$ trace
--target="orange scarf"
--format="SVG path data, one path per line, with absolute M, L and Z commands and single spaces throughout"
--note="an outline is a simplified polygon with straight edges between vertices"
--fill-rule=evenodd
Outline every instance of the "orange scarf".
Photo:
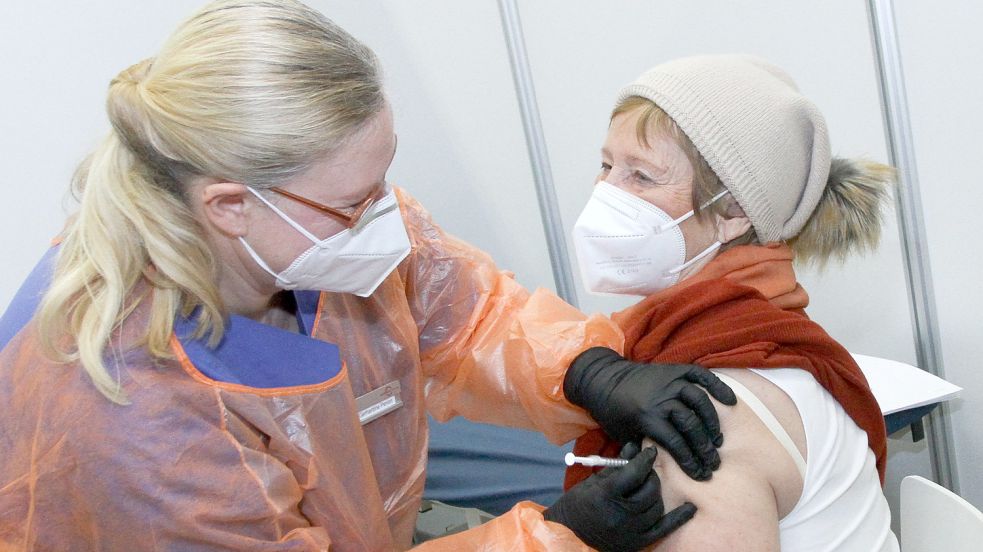
M 808 304 L 808 295 L 797 282 L 792 264 L 793 252 L 785 245 L 776 243 L 763 246 L 739 246 L 720 254 L 695 275 L 612 316 L 626 335 L 625 356 L 632 361 L 658 363 L 693 363 L 709 368 L 800 368 L 812 374 L 866 433 L 883 485 L 886 465 L 886 435 L 883 417 L 864 376 L 848 352 L 805 315 L 804 309 Z M 620 446 L 599 429 L 578 438 L 574 450 L 577 455 L 599 454 L 616 457 Z M 567 469 L 564 487 L 569 488 L 597 470 L 577 465 Z

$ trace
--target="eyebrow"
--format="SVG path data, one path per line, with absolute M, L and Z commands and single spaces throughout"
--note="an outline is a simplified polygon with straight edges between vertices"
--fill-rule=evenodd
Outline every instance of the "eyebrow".
M 653 172 L 658 172 L 658 167 L 650 161 L 635 155 L 627 155 L 626 158 L 629 163 L 633 165 L 644 165 L 648 168 L 653 170 Z M 610 158 L 612 155 L 608 149 L 601 147 L 601 153 L 602 157 Z
M 656 168 L 656 165 L 650 161 L 641 157 L 636 156 L 632 155 L 628 155 L 627 159 L 631 164 L 636 165 L 645 165 L 651 168 Z

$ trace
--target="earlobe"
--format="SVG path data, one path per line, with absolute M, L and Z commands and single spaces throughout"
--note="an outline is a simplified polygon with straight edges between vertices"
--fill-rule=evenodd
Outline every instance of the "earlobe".
M 717 217 L 717 240 L 725 244 L 745 234 L 751 227 L 750 219 L 745 215 L 740 216 L 734 216 L 730 218 Z
M 201 208 L 205 219 L 204 223 L 211 225 L 216 231 L 229 237 L 236 238 L 246 235 L 248 224 L 246 213 L 246 197 L 249 191 L 245 185 L 231 182 L 214 182 L 203 185 L 201 189 Z

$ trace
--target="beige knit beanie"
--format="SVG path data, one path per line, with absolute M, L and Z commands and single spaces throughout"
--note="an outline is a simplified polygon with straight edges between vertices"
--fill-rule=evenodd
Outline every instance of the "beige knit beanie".
M 797 235 L 819 202 L 829 174 L 831 159 L 825 120 L 814 104 L 800 93 L 791 78 L 780 69 L 759 58 L 743 55 L 716 55 L 681 58 L 655 67 L 621 90 L 618 103 L 631 96 L 641 96 L 654 102 L 672 118 L 693 143 L 748 216 L 761 243 L 790 239 Z

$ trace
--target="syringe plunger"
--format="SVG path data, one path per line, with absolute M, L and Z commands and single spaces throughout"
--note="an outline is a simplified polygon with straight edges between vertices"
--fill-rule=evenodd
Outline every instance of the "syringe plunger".
M 630 462 L 626 459 L 601 457 L 597 455 L 591 455 L 584 457 L 576 456 L 572 452 L 565 455 L 565 461 L 566 465 L 571 466 L 575 464 L 579 464 L 592 467 L 607 467 L 624 466 Z

